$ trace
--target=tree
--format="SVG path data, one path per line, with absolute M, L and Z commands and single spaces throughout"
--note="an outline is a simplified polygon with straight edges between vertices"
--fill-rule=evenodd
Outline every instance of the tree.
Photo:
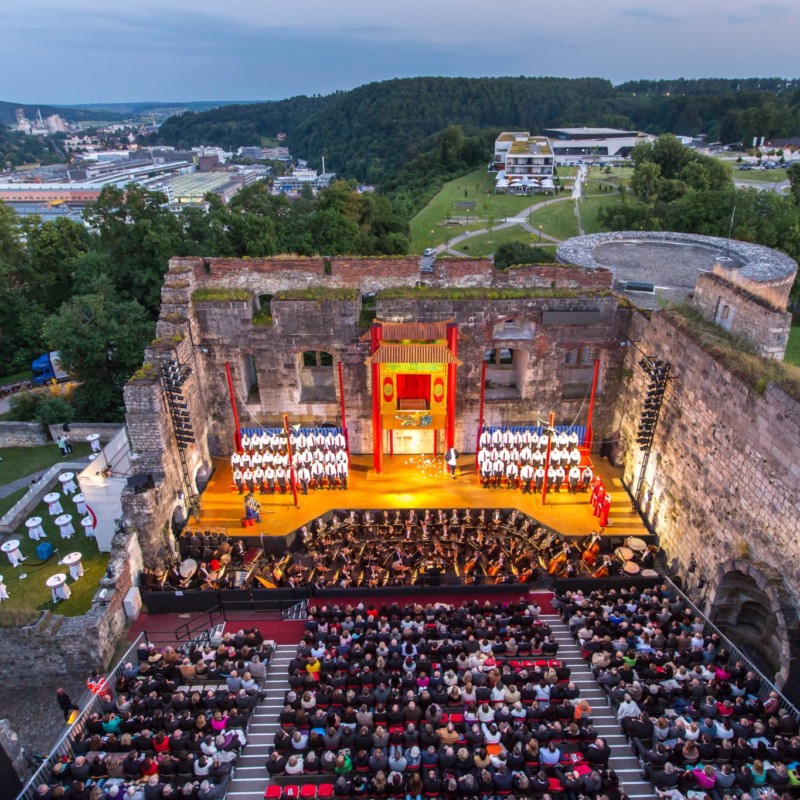
M 66 303 L 44 324 L 44 336 L 51 349 L 59 350 L 66 370 L 80 382 L 73 395 L 74 402 L 81 417 L 91 421 L 113 421 L 121 418 L 123 413 L 122 390 L 125 383 L 140 364 L 144 348 L 152 338 L 155 326 L 148 319 L 145 309 L 135 300 L 116 300 L 111 290 L 94 294 L 77 296 Z
M 107 186 L 103 188 L 96 203 L 88 205 L 84 211 L 84 217 L 89 225 L 96 233 L 96 248 L 110 256 L 113 271 L 112 275 L 116 288 L 126 296 L 135 299 L 154 315 L 159 308 L 161 287 L 169 259 L 180 251 L 183 237 L 180 220 L 165 207 L 166 196 L 131 184 L 124 189 Z
M 796 205 L 800 206 L 800 162 L 794 161 L 787 169 L 787 176 L 790 183 L 790 193 Z
M 636 165 L 631 181 L 631 187 L 638 198 L 645 202 L 654 202 L 657 197 L 660 184 L 661 173 L 661 169 L 659 165 L 651 161 L 643 161 Z

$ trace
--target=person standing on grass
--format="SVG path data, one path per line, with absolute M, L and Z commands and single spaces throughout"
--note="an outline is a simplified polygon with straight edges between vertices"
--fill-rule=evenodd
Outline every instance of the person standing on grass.
M 68 720 L 72 710 L 78 711 L 79 707 L 72 702 L 65 689 L 62 687 L 57 689 L 56 696 L 57 694 L 57 701 L 59 706 L 63 712 L 65 723 Z

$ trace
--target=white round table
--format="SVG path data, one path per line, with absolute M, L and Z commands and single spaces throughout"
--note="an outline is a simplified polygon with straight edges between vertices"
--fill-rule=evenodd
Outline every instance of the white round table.
M 4 543 L 0 546 L 0 550 L 7 554 L 12 567 L 18 566 L 25 558 L 21 553 L 19 547 L 20 543 L 19 540 L 12 539 Z
M 77 486 L 74 480 L 74 472 L 66 472 L 59 476 L 59 480 L 61 484 L 64 494 L 69 495 L 73 494 L 77 492 Z
M 56 492 L 52 492 L 44 496 L 43 500 L 48 506 L 48 513 L 52 516 L 63 514 L 63 509 L 60 503 L 60 494 Z
M 92 515 L 88 515 L 81 520 L 81 525 L 83 526 L 85 534 L 87 538 L 94 538 L 94 521 Z
M 91 445 L 92 451 L 95 453 L 99 453 L 101 449 L 101 446 L 99 441 L 100 437 L 98 433 L 94 433 L 87 436 L 86 439 Z
M 27 520 L 25 524 L 28 529 L 29 537 L 35 541 L 46 538 L 46 535 L 42 525 L 42 517 L 32 517 Z
M 81 553 L 76 551 L 68 554 L 63 559 L 63 564 L 69 568 L 70 576 L 76 582 L 84 573 L 81 561 L 82 557 Z
M 55 524 L 59 527 L 62 538 L 71 538 L 75 533 L 75 529 L 72 523 L 72 516 L 68 514 L 63 514 L 55 519 Z
M 83 515 L 87 514 L 87 509 L 84 496 L 82 493 L 79 493 L 74 495 L 72 499 L 75 504 L 76 508 L 78 514 Z
M 48 578 L 46 582 L 46 586 L 51 589 L 53 601 L 55 603 L 67 599 L 71 596 L 71 591 L 66 582 L 68 578 L 64 573 L 59 573 Z
M 9 599 L 8 591 L 3 580 L 2 574 L 0 577 L 0 601 L 7 600 Z

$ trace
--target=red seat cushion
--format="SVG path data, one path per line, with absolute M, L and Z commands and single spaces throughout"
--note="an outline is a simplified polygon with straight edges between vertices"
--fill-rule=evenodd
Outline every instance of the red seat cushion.
M 324 800 L 333 797 L 334 791 L 334 785 L 331 783 L 322 783 L 317 788 L 317 796 L 320 800 Z
M 548 779 L 549 784 L 548 789 L 551 792 L 563 792 L 563 786 L 557 778 L 552 777 Z
M 264 796 L 265 800 L 280 800 L 282 792 L 281 786 L 272 784 L 268 786 L 265 791 Z
M 299 797 L 300 793 L 300 789 L 299 785 L 284 785 L 282 795 L 282 800 L 295 800 Z
M 300 798 L 306 800 L 316 798 L 317 794 L 317 787 L 313 784 L 304 784 L 300 790 Z

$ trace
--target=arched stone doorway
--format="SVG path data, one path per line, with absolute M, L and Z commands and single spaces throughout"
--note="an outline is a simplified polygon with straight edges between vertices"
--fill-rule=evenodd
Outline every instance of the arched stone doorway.
M 786 684 L 790 674 L 798 669 L 796 648 L 793 643 L 797 638 L 798 621 L 796 607 L 778 572 L 765 564 L 744 559 L 732 559 L 720 565 L 710 582 L 706 610 L 710 620 L 771 680 L 779 687 L 791 688 Z

